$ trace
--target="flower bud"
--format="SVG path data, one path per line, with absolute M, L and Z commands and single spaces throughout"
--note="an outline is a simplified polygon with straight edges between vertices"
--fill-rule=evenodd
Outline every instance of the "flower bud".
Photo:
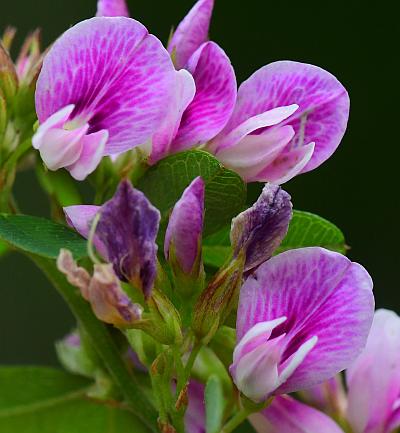
M 38 28 L 26 38 L 23 44 L 17 59 L 15 67 L 18 78 L 21 85 L 31 86 L 35 82 L 41 67 L 43 57 L 40 46 L 40 31 Z
M 240 254 L 227 267 L 218 272 L 201 295 L 196 304 L 195 308 L 193 324 L 193 329 L 198 339 L 202 340 L 206 344 L 210 341 L 218 329 L 224 322 L 237 301 L 242 280 L 244 263 L 244 255 Z
M 150 312 L 145 314 L 141 323 L 138 327 L 153 337 L 157 341 L 163 344 L 169 345 L 176 344 L 181 344 L 182 340 L 181 325 L 180 315 L 170 300 L 161 292 L 157 290 L 153 290 L 151 298 L 147 301 Z
M 166 232 L 164 247 L 165 256 L 171 265 L 173 271 L 176 289 L 183 299 L 192 298 L 203 289 L 204 273 L 202 258 L 201 240 L 202 236 L 204 217 L 204 199 L 205 187 L 204 182 L 201 177 L 197 177 L 186 189 L 181 198 L 175 205 L 171 214 Z
M 10 102 L 15 95 L 17 91 L 18 87 L 18 79 L 16 71 L 14 65 L 10 56 L 8 52 L 0 41 L 0 89 L 2 92 L 6 101 Z

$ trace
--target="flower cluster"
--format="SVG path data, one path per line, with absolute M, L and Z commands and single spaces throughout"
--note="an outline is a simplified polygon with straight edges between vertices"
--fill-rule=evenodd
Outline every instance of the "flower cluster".
M 310 214 L 293 211 L 291 196 L 279 186 L 300 174 L 317 168 L 333 154 L 345 133 L 349 112 L 349 97 L 343 85 L 330 73 L 313 65 L 283 60 L 263 66 L 237 88 L 235 73 L 227 54 L 208 36 L 214 0 L 199 0 L 173 33 L 166 47 L 129 13 L 124 0 L 98 0 L 97 15 L 70 28 L 50 47 L 43 59 L 34 33 L 14 66 L 4 41 L 0 48 L 0 61 L 6 65 L 5 79 L 0 82 L 0 114 L 6 98 L 12 99 L 10 81 L 36 86 L 35 101 L 38 123 L 27 139 L 40 154 L 41 160 L 36 166 L 42 186 L 51 196 L 54 214 L 56 254 L 35 245 L 26 233 L 5 236 L 0 218 L 0 238 L 34 257 L 71 305 L 80 327 L 56 346 L 64 368 L 95 381 L 87 396 L 131 409 L 151 430 L 166 433 L 230 433 L 247 417 L 259 433 L 391 433 L 400 426 L 399 396 L 400 392 L 400 320 L 394 312 L 379 310 L 374 314 L 373 282 L 365 269 L 342 254 L 346 244 L 334 246 L 325 237 L 341 231 L 328 222 Z M 94 204 L 83 205 L 72 178 L 81 181 L 88 179 L 95 191 Z M 240 201 L 248 183 L 265 182 L 257 201 L 243 208 Z M 131 372 L 142 375 L 145 391 L 137 391 Z M 346 374 L 346 392 L 342 383 L 342 371 Z M 240 209 L 230 210 L 237 200 Z M 307 226 L 311 219 L 319 228 Z M 134 399 L 143 394 L 142 404 Z
M 334 76 L 320 68 L 311 65 L 288 61 L 275 62 L 265 66 L 256 72 L 237 89 L 234 70 L 225 52 L 214 41 L 207 41 L 213 0 L 200 0 L 177 28 L 166 48 L 138 22 L 128 17 L 124 2 L 100 1 L 97 16 L 76 25 L 59 38 L 47 54 L 37 83 L 36 106 L 40 126 L 32 141 L 50 171 L 65 167 L 75 179 L 81 180 L 94 171 L 105 155 L 115 156 L 136 147 L 143 151 L 147 163 L 153 164 L 170 154 L 200 146 L 212 153 L 226 166 L 235 170 L 247 181 L 283 183 L 299 174 L 316 168 L 332 155 L 343 137 L 349 115 L 349 99 L 345 88 Z

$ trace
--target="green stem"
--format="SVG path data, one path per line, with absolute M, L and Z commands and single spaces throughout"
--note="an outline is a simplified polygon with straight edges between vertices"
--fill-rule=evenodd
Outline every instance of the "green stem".
M 246 419 L 253 411 L 247 408 L 243 408 L 233 416 L 225 425 L 220 432 L 221 433 L 230 433 L 236 429 L 239 425 L 243 423 Z
M 43 272 L 52 283 L 64 299 L 81 325 L 85 330 L 89 338 L 95 349 L 104 362 L 115 382 L 120 388 L 135 415 L 154 433 L 158 432 L 157 421 L 157 413 L 137 384 L 125 364 L 111 335 L 106 326 L 95 317 L 89 305 L 80 295 L 77 290 L 68 283 L 56 267 L 55 262 L 49 259 L 30 255 L 30 257 Z

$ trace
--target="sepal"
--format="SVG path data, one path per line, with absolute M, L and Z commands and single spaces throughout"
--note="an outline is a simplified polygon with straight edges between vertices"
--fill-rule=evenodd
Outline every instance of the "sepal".
M 198 339 L 203 341 L 204 345 L 208 343 L 223 324 L 238 300 L 239 292 L 242 281 L 245 261 L 245 257 L 243 253 L 239 253 L 237 257 L 233 259 L 227 267 L 220 270 L 204 290 L 196 304 L 194 312 L 193 329 Z

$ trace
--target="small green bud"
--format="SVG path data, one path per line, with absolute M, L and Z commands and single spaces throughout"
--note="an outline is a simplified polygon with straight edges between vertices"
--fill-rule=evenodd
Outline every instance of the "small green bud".
M 198 339 L 203 341 L 204 344 L 208 344 L 219 328 L 225 321 L 231 310 L 237 302 L 242 279 L 245 258 L 243 254 L 239 254 L 226 268 L 220 270 L 210 282 L 206 289 L 204 290 L 196 304 L 194 313 L 193 328 L 194 332 Z
M 149 311 L 143 314 L 143 319 L 138 326 L 142 330 L 153 337 L 154 339 L 162 344 L 171 345 L 182 343 L 182 336 L 180 315 L 170 300 L 161 292 L 155 289 L 154 288 L 152 294 L 148 301 Z
M 7 103 L 12 101 L 13 97 L 16 95 L 18 87 L 18 79 L 16 71 L 12 60 L 8 52 L 0 41 L 0 89 L 2 92 Z

